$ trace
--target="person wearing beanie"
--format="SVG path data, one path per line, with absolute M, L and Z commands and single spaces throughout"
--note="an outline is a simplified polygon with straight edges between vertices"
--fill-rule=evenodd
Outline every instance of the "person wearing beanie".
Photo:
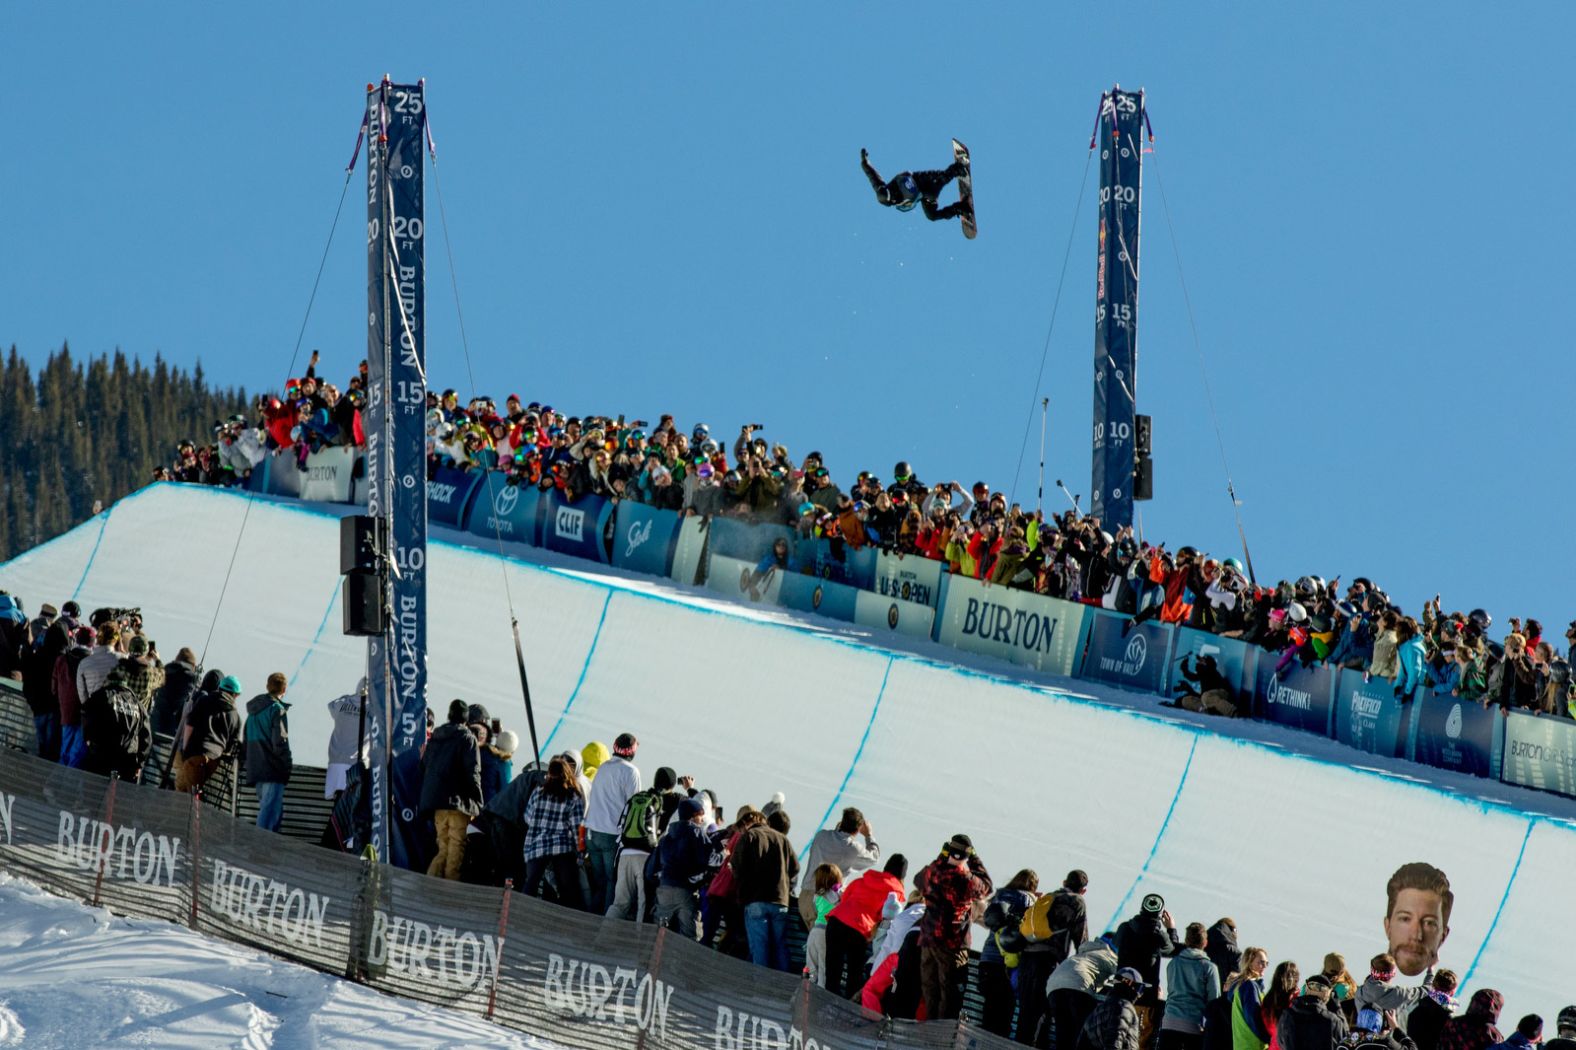
M 655 862 L 659 879 L 655 912 L 656 922 L 691 940 L 698 940 L 700 933 L 700 889 L 705 884 L 713 851 L 722 845 L 727 829 L 708 830 L 708 810 L 703 795 L 684 799 L 679 805 L 676 816 L 659 843 Z
M 1556 1022 L 1557 1037 L 1548 1041 L 1544 1045 L 1544 1050 L 1576 1050 L 1576 1005 L 1565 1006 L 1559 1013 Z
M 519 745 L 518 734 L 511 730 L 501 729 L 482 747 L 482 781 L 484 805 L 499 793 L 511 780 L 513 757 Z
M 861 871 L 875 867 L 880 862 L 881 848 L 872 836 L 869 824 L 860 810 L 854 807 L 848 807 L 843 810 L 840 821 L 834 828 L 818 830 L 811 838 L 805 868 L 812 873 L 823 864 L 834 864 L 848 880 Z M 802 888 L 798 898 L 798 909 L 807 929 L 813 927 L 816 921 L 813 886 Z
M 649 902 L 654 903 L 654 887 L 648 886 L 645 874 L 648 859 L 657 846 L 669 818 L 676 812 L 683 799 L 674 791 L 678 779 L 673 769 L 664 766 L 657 769 L 652 788 L 635 792 L 625 804 L 619 818 L 620 829 L 613 898 L 604 915 L 638 922 L 645 921 Z
M 638 741 L 634 734 L 625 732 L 615 739 L 612 756 L 600 764 L 591 780 L 592 789 L 586 812 L 586 864 L 590 897 L 586 908 L 594 914 L 604 915 L 612 903 L 616 887 L 617 857 L 622 826 L 619 819 L 631 797 L 642 789 L 641 775 L 633 760 L 638 749 Z
M 968 835 L 959 833 L 943 844 L 939 856 L 916 875 L 914 885 L 923 893 L 927 908 L 920 925 L 921 992 L 929 1020 L 953 1020 L 959 1016 L 966 977 L 973 907 L 993 894 L 994 886 Z
M 1346 1036 L 1348 1027 L 1343 1016 L 1328 1006 L 1333 986 L 1321 973 L 1308 978 L 1303 984 L 1302 995 L 1297 998 L 1282 1012 L 1276 1028 L 1276 1039 L 1281 1050 L 1334 1050 Z
M 1076 1046 L 1081 1050 L 1137 1050 L 1141 1047 L 1139 1015 L 1134 1005 L 1146 989 L 1141 973 L 1130 967 L 1120 967 L 1114 976 L 1104 998 L 1085 1022 L 1078 1036 Z
M 1057 967 L 1088 939 L 1087 912 L 1084 898 L 1089 882 L 1087 874 L 1078 868 L 1068 873 L 1061 886 L 1052 893 L 1036 901 L 1021 928 L 1028 940 L 1020 955 L 1017 975 L 1018 1041 L 1027 1044 L 1032 1038 L 1048 1006 L 1046 983 Z
M 892 854 L 880 870 L 868 869 L 856 879 L 845 878 L 841 898 L 826 916 L 826 988 L 846 999 L 853 999 L 864 983 L 864 975 L 875 933 L 891 901 L 900 904 L 904 898 L 904 882 L 908 874 L 908 860 L 903 854 Z
M 1150 893 L 1142 898 L 1139 912 L 1119 926 L 1115 934 L 1119 967 L 1130 967 L 1139 973 L 1143 982 L 1142 994 L 1135 1005 L 1142 1029 L 1141 1045 L 1147 1048 L 1152 1046 L 1161 1021 L 1161 1005 L 1158 986 L 1161 959 L 1171 957 L 1184 946 L 1176 931 L 1173 919 L 1160 894 Z
M 288 705 L 284 700 L 287 690 L 287 679 L 283 673 L 276 672 L 268 676 L 265 692 L 254 697 L 247 704 L 244 728 L 246 779 L 256 792 L 258 803 L 257 826 L 264 830 L 277 832 L 281 823 L 284 789 L 292 774 L 293 764 L 288 731 Z
M 419 814 L 433 817 L 436 834 L 436 852 L 427 869 L 427 875 L 452 880 L 459 880 L 469 821 L 481 812 L 482 800 L 480 746 L 466 723 L 470 708 L 462 699 L 455 699 L 450 705 L 446 724 L 434 730 L 421 757 L 420 767 L 422 775 Z
M 1480 988 L 1472 995 L 1465 1013 L 1448 1021 L 1440 1035 L 1439 1050 L 1485 1050 L 1502 1042 L 1503 1038 L 1496 1025 L 1504 1001 L 1502 993 L 1490 988 Z
M 155 694 L 165 683 L 165 671 L 158 655 L 156 645 L 142 635 L 134 635 L 127 644 L 127 655 L 120 663 L 128 687 L 136 696 L 145 713 L 151 713 Z
M 206 689 L 199 688 L 186 712 L 175 763 L 175 788 L 183 792 L 200 790 L 224 761 L 238 755 L 242 743 L 241 718 L 235 703 L 243 687 L 234 676 L 225 676 L 219 671 L 218 676 Z M 214 672 L 204 678 L 206 684 Z

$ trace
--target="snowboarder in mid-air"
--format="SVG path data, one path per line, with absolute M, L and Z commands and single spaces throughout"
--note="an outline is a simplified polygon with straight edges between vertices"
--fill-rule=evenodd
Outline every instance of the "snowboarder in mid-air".
M 953 138 L 954 161 L 947 169 L 912 172 L 905 171 L 885 181 L 868 160 L 868 151 L 861 148 L 861 166 L 875 192 L 878 202 L 885 206 L 895 206 L 901 211 L 908 211 L 919 205 L 928 219 L 935 221 L 960 217 L 966 237 L 972 238 L 976 231 L 972 200 L 970 159 L 967 147 Z M 938 197 L 947 184 L 954 179 L 958 180 L 959 200 L 945 207 L 938 207 Z

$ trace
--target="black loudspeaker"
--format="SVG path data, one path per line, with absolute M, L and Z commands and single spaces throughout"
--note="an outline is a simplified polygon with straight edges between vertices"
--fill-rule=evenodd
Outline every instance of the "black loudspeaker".
M 386 519 L 364 515 L 342 517 L 340 527 L 340 570 L 342 574 L 363 573 L 375 573 L 380 571 L 380 552 L 387 549 L 386 537 L 387 527 Z
M 1153 461 L 1147 454 L 1137 458 L 1135 462 L 1133 490 L 1133 499 L 1139 501 L 1153 500 Z
M 349 636 L 381 636 L 386 633 L 388 626 L 388 616 L 385 597 L 383 576 L 361 572 L 344 575 L 342 589 L 343 633 Z
M 1135 453 L 1141 456 L 1149 456 L 1152 451 L 1152 418 L 1147 415 L 1135 415 L 1134 419 L 1135 447 Z

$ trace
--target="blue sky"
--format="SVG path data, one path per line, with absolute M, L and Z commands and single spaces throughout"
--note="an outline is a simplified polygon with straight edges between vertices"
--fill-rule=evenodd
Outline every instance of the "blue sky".
M 1235 554 L 1238 543 L 1158 183 L 1163 183 L 1255 562 L 1263 575 L 1373 576 L 1410 610 L 1439 590 L 1449 605 L 1540 617 L 1555 635 L 1576 612 L 1570 556 L 1571 479 L 1572 143 L 1566 84 L 1576 11 L 1566 4 L 1203 5 L 916 4 L 106 5 L 8 5 L 0 16 L 8 132 L 0 163 L 0 340 L 37 359 L 61 344 L 203 363 L 212 378 L 258 388 L 282 381 L 341 186 L 367 80 L 425 78 L 472 357 L 484 393 L 518 392 L 568 409 L 704 420 L 718 430 L 758 421 L 797 455 L 818 447 L 840 478 L 909 458 L 924 477 L 1008 487 L 1030 422 L 1019 499 L 1034 502 L 1039 396 L 1051 397 L 1046 474 L 1087 492 L 1094 300 L 1094 173 L 1070 231 L 1098 96 L 1111 83 L 1146 88 L 1158 144 L 1145 172 L 1138 405 L 1155 418 L 1156 500 L 1142 507 L 1146 536 Z M 980 238 L 877 206 L 857 167 L 861 145 L 883 172 L 943 165 L 954 134 L 973 150 Z M 351 191 L 306 335 L 335 375 L 363 356 L 364 206 Z M 429 375 L 468 393 L 435 195 L 429 193 Z M 1068 236 L 1073 254 L 1041 392 L 1033 390 Z

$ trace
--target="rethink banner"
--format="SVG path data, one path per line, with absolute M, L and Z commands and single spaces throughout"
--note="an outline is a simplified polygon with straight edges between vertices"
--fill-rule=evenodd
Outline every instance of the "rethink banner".
M 974 579 L 959 576 L 951 578 L 940 617 L 937 639 L 941 644 L 1006 660 L 1044 672 L 1071 676 L 1079 653 L 1087 608 L 1083 606 L 997 585 L 987 586 Z
M 1379 677 L 1365 683 L 1363 673 L 1346 669 L 1340 673 L 1335 706 L 1335 738 L 1341 742 L 1365 752 L 1394 758 L 1402 754 L 1405 737 L 1404 729 L 1413 706 L 1395 697 L 1393 682 Z
M 1576 797 L 1576 721 L 1559 717 L 1512 712 L 1506 720 L 1501 779 L 1505 782 Z M 1494 717 L 1503 717 L 1493 711 Z
M 1168 679 L 1168 664 L 1173 630 L 1171 626 L 1151 621 L 1136 625 L 1127 617 L 1115 614 L 1090 612 L 1092 618 L 1087 649 L 1080 673 L 1080 677 L 1143 692 L 1165 695 Z
M 1335 674 L 1327 665 L 1314 665 L 1306 669 L 1294 660 L 1279 677 L 1275 673 L 1277 658 L 1273 653 L 1263 653 L 1258 661 L 1255 692 L 1254 717 L 1326 736 L 1330 736 Z

